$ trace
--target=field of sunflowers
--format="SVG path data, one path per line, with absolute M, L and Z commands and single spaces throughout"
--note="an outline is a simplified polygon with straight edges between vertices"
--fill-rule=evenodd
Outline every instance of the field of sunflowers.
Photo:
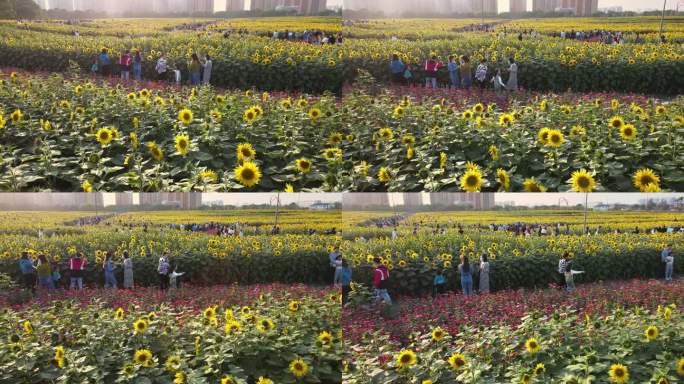
M 158 278 L 156 270 L 159 256 L 167 251 L 180 272 L 185 272 L 184 281 L 199 285 L 227 284 L 231 283 L 248 284 L 277 282 L 290 283 L 327 284 L 332 277 L 329 270 L 328 255 L 340 240 L 337 235 L 308 235 L 300 222 L 308 221 L 307 229 L 313 229 L 320 233 L 335 227 L 335 213 L 300 211 L 284 211 L 280 235 L 267 234 L 271 224 L 262 228 L 260 234 L 254 234 L 254 225 L 262 223 L 270 213 L 253 211 L 222 218 L 228 224 L 240 223 L 246 225 L 244 236 L 219 237 L 210 232 L 193 232 L 170 229 L 165 224 L 201 224 L 222 221 L 217 212 L 214 216 L 191 211 L 186 215 L 173 212 L 151 214 L 150 226 L 144 228 L 139 220 L 148 213 L 116 215 L 98 225 L 86 226 L 64 225 L 65 221 L 74 220 L 75 213 L 40 213 L 42 220 L 29 224 L 37 212 L 5 212 L 0 216 L 7 219 L 0 229 L 0 272 L 9 274 L 19 280 L 18 260 L 21 252 L 27 251 L 33 259 L 42 253 L 56 263 L 68 283 L 67 260 L 79 251 L 90 261 L 85 273 L 85 285 L 103 286 L 102 263 L 106 252 L 113 251 L 117 280 L 122 281 L 122 257 L 124 250 L 132 256 L 136 284 L 143 286 L 157 284 Z M 38 237 L 38 230 L 43 230 L 43 237 Z M 255 218 L 252 222 L 245 215 Z
M 61 191 L 274 191 L 440 191 L 651 191 L 684 189 L 684 158 L 681 153 L 684 116 L 684 99 L 661 101 L 646 99 L 628 104 L 617 99 L 594 99 L 565 104 L 553 95 L 538 95 L 524 103 L 511 103 L 504 109 L 494 102 L 452 103 L 440 98 L 397 98 L 390 94 L 370 96 L 360 90 L 343 98 L 230 91 L 223 92 L 202 88 L 148 88 L 116 86 L 82 79 L 66 80 L 59 75 L 43 76 L 9 73 L 0 81 L 0 189 L 14 191 L 56 190 Z
M 174 29 L 192 20 L 176 19 L 132 20 L 128 19 L 96 21 L 90 22 L 83 26 L 66 26 L 61 23 L 38 22 L 34 23 L 0 22 L 0 66 L 36 71 L 65 72 L 75 63 L 85 72 L 89 71 L 94 57 L 105 47 L 115 59 L 123 50 L 140 51 L 143 57 L 143 78 L 156 79 L 155 64 L 162 53 L 166 55 L 171 67 L 178 63 L 183 71 L 183 79 L 188 79 L 187 62 L 193 52 L 201 55 L 208 53 L 213 59 L 212 82 L 215 86 L 246 89 L 254 86 L 262 90 L 296 90 L 320 93 L 326 91 L 339 92 L 343 81 L 343 67 L 339 62 L 345 55 L 339 45 L 315 45 L 273 39 L 259 34 L 292 28 L 300 33 L 308 28 L 321 29 L 327 33 L 337 33 L 341 27 L 341 18 L 299 18 L 297 22 L 290 19 L 239 19 L 228 22 L 196 21 L 208 25 L 202 31 Z M 234 28 L 247 29 L 251 34 L 225 37 L 219 31 Z M 73 31 L 83 29 L 83 35 L 74 36 Z
M 648 212 L 639 220 L 636 213 L 592 213 L 589 217 L 591 235 L 582 235 L 581 212 L 566 212 L 540 211 L 511 216 L 509 212 L 490 212 L 418 213 L 407 217 L 400 225 L 397 239 L 391 239 L 391 229 L 364 225 L 348 229 L 352 224 L 346 222 L 348 217 L 354 221 L 365 216 L 343 213 L 345 240 L 341 248 L 354 268 L 354 281 L 370 286 L 373 258 L 379 256 L 391 272 L 390 290 L 396 294 L 420 295 L 430 292 L 433 278 L 438 270 L 444 270 L 448 290 L 460 290 L 459 262 L 466 255 L 473 265 L 475 282 L 479 280 L 479 256 L 487 252 L 490 262 L 490 286 L 493 290 L 525 288 L 544 288 L 552 284 L 563 284 L 557 270 L 558 262 L 564 253 L 568 251 L 573 260 L 573 269 L 586 272 L 575 279 L 577 283 L 638 278 L 664 278 L 664 267 L 660 259 L 660 252 L 668 244 L 673 244 L 675 249 L 684 248 L 684 232 L 664 233 L 645 233 L 651 229 L 671 226 L 681 228 L 681 214 Z M 490 223 L 513 224 L 520 223 L 546 225 L 551 231 L 559 222 L 562 235 L 520 236 L 508 231 L 492 231 L 486 228 Z M 675 275 L 684 273 L 684 265 L 675 263 Z M 438 224 L 445 230 L 444 234 L 434 233 Z M 459 233 L 458 223 L 463 226 L 463 234 Z M 640 228 L 640 233 L 632 233 L 636 226 Z M 419 225 L 417 232 L 413 235 L 414 225 Z
M 425 383 L 548 383 L 559 384 L 582 383 L 647 383 L 660 384 L 677 383 L 684 379 L 684 323 L 681 312 L 684 285 L 681 280 L 670 284 L 652 281 L 635 281 L 616 284 L 600 284 L 581 287 L 570 295 L 554 289 L 533 292 L 513 291 L 467 298 L 450 294 L 434 299 L 402 300 L 399 311 L 391 315 L 370 312 L 366 309 L 347 307 L 343 310 L 343 330 L 350 347 L 346 350 L 343 373 L 344 383 Z
M 234 384 L 313 383 L 332 384 L 341 382 L 341 365 L 342 349 L 339 294 L 328 290 L 295 285 L 287 286 L 261 286 L 237 287 L 237 286 L 183 289 L 162 294 L 156 289 L 139 288 L 134 291 L 90 290 L 75 292 L 64 291 L 51 295 L 40 295 L 30 304 L 2 308 L 0 312 L 0 381 L 28 383 L 62 382 L 135 383 L 211 383 Z
M 527 90 L 563 92 L 570 90 L 583 92 L 598 91 L 611 91 L 665 95 L 678 95 L 684 87 L 683 79 L 663 74 L 681 72 L 684 64 L 681 41 L 684 36 L 684 17 L 669 17 L 666 32 L 667 44 L 657 43 L 658 22 L 653 18 L 638 18 L 584 19 L 557 19 L 527 20 L 511 22 L 487 21 L 498 25 L 493 32 L 461 32 L 462 28 L 470 24 L 478 24 L 473 20 L 377 20 L 352 26 L 349 31 L 354 38 L 345 43 L 347 68 L 354 72 L 359 69 L 367 70 L 377 79 L 389 82 L 389 63 L 392 53 L 397 53 L 404 63 L 411 63 L 414 79 L 419 83 L 424 80 L 423 63 L 433 53 L 441 62 L 446 63 L 450 55 L 469 56 L 474 69 L 481 58 L 487 58 L 491 75 L 501 68 L 504 78 L 507 78 L 508 58 L 513 56 L 518 64 L 518 83 Z M 585 30 L 624 31 L 627 44 L 614 45 L 559 39 L 545 34 L 570 30 Z M 527 35 L 519 41 L 517 30 L 538 29 L 541 34 L 533 37 Z M 438 77 L 441 84 L 448 84 L 448 73 L 443 69 Z M 632 43 L 637 31 L 646 42 L 638 44 Z M 510 33 L 504 34 L 504 28 Z

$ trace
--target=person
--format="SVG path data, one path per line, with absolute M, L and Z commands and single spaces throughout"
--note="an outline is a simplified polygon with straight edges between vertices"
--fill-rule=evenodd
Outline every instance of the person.
M 558 272 L 564 276 L 566 287 L 566 292 L 572 292 L 574 289 L 574 281 L 571 266 L 572 261 L 570 260 L 569 253 L 565 252 L 562 256 L 559 262 L 558 267 Z
M 60 266 L 58 262 L 53 260 L 51 266 L 52 274 L 52 278 L 53 284 L 55 288 L 59 288 L 60 286 L 61 275 L 60 272 Z
M 348 302 L 349 298 L 349 293 L 351 292 L 352 270 L 347 261 L 343 259 L 342 261 L 340 277 L 340 283 L 342 287 L 342 303 L 344 304 Z
M 481 92 L 482 93 L 486 86 L 487 70 L 488 72 L 487 62 L 486 58 L 481 58 L 480 63 L 477 68 L 475 77 L 479 88 Z
M 665 278 L 666 281 L 672 281 L 673 270 L 674 266 L 674 258 L 672 253 L 669 253 L 667 257 L 665 259 L 666 263 Z
M 117 284 L 116 279 L 114 275 L 114 267 L 111 260 L 113 253 L 110 251 L 106 253 L 105 258 L 103 263 L 104 275 L 105 279 L 104 288 L 116 288 Z
M 406 64 L 405 69 L 403 75 L 405 82 L 405 83 L 407 86 L 411 86 L 412 84 L 412 80 L 413 76 L 412 72 L 412 68 L 410 64 Z
M 176 63 L 174 71 L 174 76 L 177 87 L 181 85 L 182 77 L 180 66 L 181 65 L 177 64 Z
M 134 287 L 133 268 L 133 263 L 128 253 L 128 251 L 124 251 L 123 254 L 124 261 L 123 262 L 124 272 L 123 289 L 131 289 Z
M 443 269 L 439 269 L 433 278 L 432 289 L 432 297 L 435 298 L 437 294 L 440 294 L 444 293 L 446 284 L 446 280 Z
M 479 288 L 479 293 L 484 294 L 489 293 L 490 290 L 489 285 L 489 278 L 490 264 L 488 260 L 488 256 L 487 253 L 483 253 L 480 258 L 480 265 Z
M 497 71 L 496 75 L 492 77 L 491 81 L 494 85 L 494 89 L 498 95 L 502 89 L 506 89 L 506 85 L 503 83 L 500 70 L 497 70 Z
M 169 284 L 170 288 L 176 289 L 180 288 L 181 284 L 181 277 L 186 273 L 184 272 L 177 272 L 178 263 L 174 262 L 174 266 L 173 271 L 169 276 Z
M 511 92 L 514 92 L 518 90 L 518 85 L 517 76 L 518 66 L 513 57 L 510 57 L 509 60 L 509 76 L 508 81 L 506 85 L 506 89 Z
M 98 57 L 97 55 L 94 55 L 91 62 L 91 66 L 90 71 L 91 71 L 91 75 L 95 76 L 99 70 Z
M 39 285 L 43 288 L 50 289 L 54 289 L 55 287 L 53 279 L 52 274 L 51 266 L 44 254 L 39 254 L 38 258 L 40 262 L 36 269 L 37 271 Z
M 342 267 L 343 259 L 341 254 L 338 254 L 335 260 L 335 268 L 333 281 L 333 285 L 341 285 L 341 279 Z
M 127 49 L 120 57 L 119 62 L 120 69 L 121 73 L 121 79 L 127 81 L 129 80 L 130 76 L 131 61 L 132 61 L 130 53 Z
M 373 285 L 375 291 L 376 299 L 381 300 L 386 304 L 391 305 L 392 302 L 388 292 L 389 272 L 387 268 L 381 261 L 380 257 L 375 257 L 374 260 Z
M 470 89 L 472 85 L 472 76 L 471 71 L 470 60 L 468 56 L 464 55 L 462 59 L 462 63 L 459 67 L 459 73 L 461 78 L 462 86 L 467 89 Z
M 401 59 L 400 59 L 398 54 L 393 54 L 390 64 L 391 78 L 392 82 L 396 84 L 404 84 L 404 72 L 406 67 Z
M 426 88 L 430 88 L 437 89 L 437 79 L 438 71 L 441 66 L 435 54 L 432 54 L 431 57 L 426 60 L 424 69 L 426 74 Z
M 137 82 L 142 80 L 142 58 L 141 54 L 139 50 L 137 50 L 135 55 L 132 61 L 133 61 L 133 70 L 134 78 Z
M 672 244 L 667 244 L 665 248 L 662 250 L 661 255 L 661 262 L 665 263 L 666 261 L 667 256 L 669 256 L 673 251 Z
M 206 53 L 205 60 L 203 67 L 203 74 L 202 83 L 205 85 L 210 85 L 211 74 L 212 70 L 212 67 L 213 63 L 208 53 L 207 55 Z
M 107 48 L 103 48 L 100 53 L 98 57 L 98 66 L 100 71 L 103 76 L 107 76 L 110 75 L 111 71 L 111 60 L 109 56 Z
M 87 260 L 83 257 L 82 253 L 77 253 L 75 257 L 70 259 L 69 265 L 70 275 L 70 289 L 83 289 L 83 283 L 84 269 L 87 264 Z
M 449 56 L 449 61 L 447 67 L 449 74 L 451 84 L 451 88 L 459 88 L 460 86 L 459 66 L 455 56 Z
M 157 61 L 155 68 L 155 69 L 157 73 L 157 79 L 158 81 L 162 81 L 167 79 L 167 62 L 166 58 L 164 54 L 161 54 L 161 55 Z
M 36 268 L 33 262 L 29 257 L 28 252 L 22 252 L 20 261 L 19 262 L 20 268 L 22 275 L 22 279 L 25 287 L 33 293 L 31 294 L 35 294 L 36 290 L 35 289 L 36 276 L 35 272 Z
M 201 73 L 202 66 L 196 53 L 192 53 L 191 60 L 188 64 L 188 69 L 190 76 L 190 82 L 192 85 L 196 85 L 200 83 Z
M 337 266 L 338 264 L 337 265 L 338 256 L 341 260 L 342 254 L 340 251 L 340 246 L 336 245 L 333 251 L 329 255 L 329 260 L 331 269 L 332 269 L 333 283 L 334 285 L 335 279 Z
M 160 284 L 160 290 L 164 290 L 168 289 L 169 285 L 169 269 L 170 267 L 166 253 L 165 253 L 159 258 L 158 271 L 159 278 Z
M 470 266 L 468 257 L 464 255 L 462 263 L 458 267 L 461 278 L 461 284 L 464 296 L 468 296 L 472 295 L 472 272 Z

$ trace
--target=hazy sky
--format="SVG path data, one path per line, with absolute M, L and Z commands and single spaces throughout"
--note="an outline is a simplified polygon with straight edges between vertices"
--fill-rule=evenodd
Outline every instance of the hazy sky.
M 214 8 L 216 12 L 225 10 L 225 8 L 226 0 L 215 0 L 214 3 Z M 342 1 L 344 0 L 328 0 L 327 2 L 327 6 L 329 7 L 334 6 L 342 6 Z M 247 7 L 249 6 L 250 2 L 250 0 L 246 0 L 245 5 Z
M 598 7 L 601 8 L 616 6 L 622 6 L 625 11 L 637 11 L 655 9 L 662 9 L 663 4 L 663 0 L 649 0 L 651 1 L 643 0 L 598 0 Z M 509 12 L 509 0 L 498 0 L 499 12 Z M 678 1 L 682 0 L 667 0 L 666 9 L 675 9 Z M 532 0 L 527 1 L 528 10 L 532 11 Z M 684 1 L 680 5 L 680 9 L 684 8 Z
M 495 201 L 497 205 L 507 202 L 513 202 L 517 206 L 557 205 L 560 203 L 565 206 L 565 201 L 571 206 L 578 204 L 584 204 L 586 195 L 578 193 L 496 193 L 495 197 Z M 590 193 L 588 196 L 588 203 L 590 207 L 600 203 L 613 204 L 617 203 L 632 204 L 638 204 L 640 200 L 648 198 L 653 199 L 669 199 L 679 197 L 684 197 L 684 193 L 652 193 L 648 194 L 638 193 Z M 390 196 L 390 204 L 397 205 L 402 204 L 403 200 L 401 193 L 392 193 Z M 423 193 L 423 200 L 426 204 L 430 199 L 427 193 Z
M 233 205 L 237 206 L 255 204 L 275 204 L 277 193 L 204 193 L 202 197 L 203 205 L 212 202 L 222 201 L 224 205 Z M 294 202 L 302 206 L 307 206 L 318 201 L 330 203 L 341 202 L 341 194 L 337 193 L 280 193 L 280 201 L 283 206 Z M 115 201 L 115 195 L 110 193 L 103 193 L 103 202 L 105 206 L 114 205 Z M 136 194 L 134 194 L 134 203 L 138 203 L 138 199 Z

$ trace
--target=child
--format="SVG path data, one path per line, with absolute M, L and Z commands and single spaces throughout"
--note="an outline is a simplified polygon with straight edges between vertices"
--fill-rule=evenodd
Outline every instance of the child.
M 446 284 L 446 280 L 444 275 L 444 271 L 440 269 L 437 272 L 433 279 L 432 292 L 432 297 L 435 298 L 437 294 L 441 294 L 444 293 Z
M 412 84 L 412 76 L 413 78 L 411 66 L 408 64 L 406 64 L 405 69 L 403 75 L 404 78 L 407 86 L 411 86 Z
M 334 272 L 334 285 L 339 285 L 341 284 L 343 263 L 342 254 L 337 254 L 334 264 L 335 271 Z
M 180 65 L 178 64 L 175 65 L 174 73 L 175 81 L 177 86 L 180 86 L 181 84 L 181 74 Z
M 506 85 L 503 83 L 500 70 L 497 70 L 496 75 L 492 78 L 491 82 L 494 84 L 494 88 L 497 94 L 501 94 L 499 93 L 504 89 L 506 89 Z
M 92 75 L 95 76 L 97 73 L 99 69 L 99 64 L 98 66 L 99 59 L 98 61 L 98 56 L 94 55 L 92 61 L 91 68 L 90 70 Z
M 347 303 L 349 299 L 349 293 L 351 292 L 352 270 L 348 264 L 346 260 L 342 260 L 340 278 L 340 283 L 342 286 L 342 300 L 343 304 Z
M 666 266 L 665 279 L 667 281 L 672 281 L 673 268 L 674 258 L 671 252 L 665 257 Z
M 174 271 L 171 273 L 169 278 L 170 282 L 169 284 L 171 289 L 176 289 L 180 288 L 181 283 L 180 281 L 180 277 L 186 273 L 182 272 L 178 273 L 174 267 Z

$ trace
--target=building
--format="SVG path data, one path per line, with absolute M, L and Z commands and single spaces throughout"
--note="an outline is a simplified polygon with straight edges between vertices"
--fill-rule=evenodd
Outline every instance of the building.
M 527 10 L 527 0 L 510 0 L 510 13 L 513 14 L 521 14 L 526 12 Z
M 130 192 L 119 192 L 115 194 L 115 202 L 116 206 L 122 207 L 131 206 L 133 205 L 133 194 Z
M 327 0 L 299 0 L 300 4 L 299 5 L 299 13 L 305 15 L 312 15 L 317 14 L 323 12 L 327 9 Z
M 189 11 L 192 13 L 214 13 L 214 0 L 189 0 Z
M 390 208 L 389 199 L 389 195 L 386 193 L 353 193 L 351 194 L 343 194 L 342 200 L 344 209 L 347 210 L 374 208 Z
M 316 202 L 310 205 L 309 208 L 311 210 L 328 210 L 336 208 L 334 203 L 329 203 L 318 201 L 316 201 Z
M 423 204 L 423 195 L 420 193 L 403 193 L 403 206 L 407 208 L 414 208 L 421 207 Z
M 533 11 L 536 12 L 550 13 L 555 12 L 556 9 L 560 7 L 560 0 L 533 0 Z
M 457 205 L 465 205 L 477 210 L 490 210 L 495 208 L 495 193 L 457 193 L 441 192 L 439 193 L 430 193 L 430 204 L 433 205 L 449 207 Z
M 176 206 L 181 209 L 191 210 L 200 208 L 202 204 L 202 193 L 184 193 L 174 192 L 172 193 L 164 192 L 158 193 L 140 193 L 140 206 Z
M 483 13 L 486 14 L 498 14 L 498 0 L 472 0 L 471 4 L 471 9 L 472 13 L 478 15 Z
M 245 0 L 226 0 L 226 6 L 225 10 L 231 12 L 243 11 L 245 8 Z

